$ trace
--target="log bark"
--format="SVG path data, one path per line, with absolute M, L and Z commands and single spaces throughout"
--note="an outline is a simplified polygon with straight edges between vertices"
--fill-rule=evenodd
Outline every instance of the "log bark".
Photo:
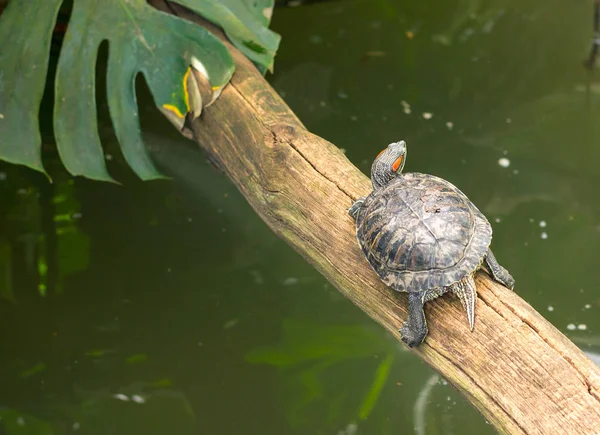
M 290 109 L 246 58 L 230 46 L 236 65 L 236 71 L 231 82 L 216 101 L 191 126 L 195 140 L 225 172 L 268 226 L 307 260 L 342 293 L 368 315 L 399 339 L 398 329 L 407 317 L 407 297 L 386 288 L 370 268 L 357 245 L 354 223 L 346 211 L 354 200 L 369 193 L 371 188 L 369 179 L 354 166 L 337 147 L 308 131 Z M 475 330 L 471 333 L 458 298 L 444 296 L 426 304 L 429 334 L 422 345 L 412 351 L 459 389 L 499 432 L 515 434 L 600 434 L 600 369 L 569 340 L 519 296 L 519 282 L 513 292 L 493 281 L 485 273 L 478 273 L 476 279 L 478 290 Z M 171 11 L 189 20 L 203 22 L 197 16 L 178 6 L 170 5 Z

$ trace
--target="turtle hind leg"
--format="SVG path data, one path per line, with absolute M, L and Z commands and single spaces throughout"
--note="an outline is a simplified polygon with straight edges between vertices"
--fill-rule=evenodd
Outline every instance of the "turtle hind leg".
M 400 330 L 402 341 L 412 348 L 418 346 L 422 343 L 428 332 L 427 325 L 423 308 L 425 296 L 425 292 L 408 292 L 409 312 L 408 319 L 402 326 Z
M 489 270 L 492 277 L 495 281 L 499 282 L 504 285 L 508 288 L 512 290 L 514 287 L 515 281 L 508 271 L 498 263 L 490 248 L 488 250 L 484 260 L 488 270 Z
M 467 318 L 469 323 L 470 329 L 473 330 L 475 318 L 475 304 L 477 297 L 477 293 L 475 284 L 472 273 L 466 276 L 466 277 L 450 286 L 452 292 L 456 294 L 467 314 Z

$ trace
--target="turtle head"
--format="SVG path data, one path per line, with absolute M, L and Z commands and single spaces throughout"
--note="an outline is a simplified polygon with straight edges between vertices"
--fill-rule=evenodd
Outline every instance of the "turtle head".
M 406 145 L 405 141 L 399 141 L 388 145 L 384 150 L 380 152 L 374 161 L 371 168 L 371 179 L 374 190 L 384 187 L 398 175 L 401 173 L 405 163 L 406 155 Z

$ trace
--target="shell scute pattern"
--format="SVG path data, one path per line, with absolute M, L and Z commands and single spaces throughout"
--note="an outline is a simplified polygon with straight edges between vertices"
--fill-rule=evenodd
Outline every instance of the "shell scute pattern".
M 371 192 L 365 201 L 357 217 L 357 237 L 362 250 L 375 270 L 386 284 L 399 291 L 417 291 L 447 286 L 458 281 L 479 267 L 491 241 L 492 230 L 488 221 L 463 193 L 449 182 L 434 176 L 417 173 L 399 174 L 387 187 Z

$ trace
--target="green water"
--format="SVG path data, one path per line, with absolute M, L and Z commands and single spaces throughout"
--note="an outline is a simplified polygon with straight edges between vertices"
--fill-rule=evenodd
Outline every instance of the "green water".
M 113 172 L 124 184 L 120 186 L 70 179 L 61 169 L 52 148 L 48 107 L 42 109 L 46 164 L 55 181 L 53 185 L 28 170 L 0 163 L 0 435 L 85 434 L 493 434 L 493 428 L 450 386 L 344 298 L 261 222 L 234 187 L 157 113 L 146 93 L 140 100 L 146 140 L 160 166 L 175 180 L 141 184 L 120 162 L 104 101 L 100 103 L 100 129 Z M 592 2 L 477 1 L 419 2 L 344 0 L 275 11 L 273 28 L 284 36 L 274 75 L 267 77 L 309 129 L 345 149 L 350 160 L 366 172 L 375 154 L 389 142 L 405 138 L 409 146 L 406 171 L 428 172 L 446 178 L 465 191 L 493 223 L 495 256 L 514 274 L 517 292 L 592 356 L 600 354 L 600 277 L 595 273 L 600 255 L 600 140 L 598 114 L 600 83 L 581 63 L 587 57 L 592 31 Z

